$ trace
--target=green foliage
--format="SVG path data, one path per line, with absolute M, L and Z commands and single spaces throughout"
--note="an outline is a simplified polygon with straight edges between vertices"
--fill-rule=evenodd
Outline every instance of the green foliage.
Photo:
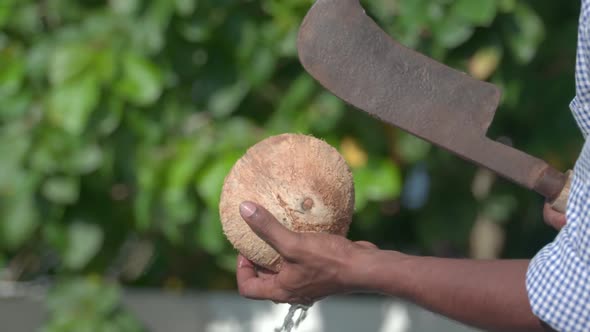
M 544 231 L 540 217 L 541 199 L 502 181 L 493 180 L 486 190 L 475 190 L 474 168 L 416 138 L 386 126 L 348 106 L 318 85 L 301 67 L 297 59 L 296 42 L 298 28 L 313 0 L 222 1 L 218 0 L 85 1 L 63 0 L 2 0 L 0 8 L 0 258 L 15 259 L 23 252 L 43 262 L 48 252 L 59 261 L 49 272 L 57 278 L 76 276 L 57 285 L 48 301 L 51 315 L 45 331 L 137 331 L 139 326 L 126 314 L 115 311 L 119 298 L 115 287 L 82 276 L 124 270 L 146 251 L 128 244 L 138 239 L 156 248 L 132 276 L 119 280 L 131 285 L 164 287 L 171 278 L 197 288 L 234 288 L 235 253 L 221 232 L 217 209 L 222 182 L 232 165 L 251 145 L 272 134 L 295 132 L 316 134 L 340 150 L 353 169 L 356 188 L 356 214 L 350 238 L 371 240 L 385 247 L 430 254 L 467 254 L 473 221 L 481 214 L 502 224 L 507 233 L 506 256 L 529 256 L 553 234 Z M 572 166 L 581 141 L 566 107 L 573 94 L 573 71 L 578 5 L 553 1 L 479 0 L 366 0 L 362 4 L 387 32 L 403 43 L 478 78 L 494 82 L 504 89 L 503 101 L 489 134 L 493 138 L 509 136 L 517 147 L 545 159 L 562 170 Z M 46 273 L 41 264 L 21 263 L 28 276 Z
M 120 293 L 117 287 L 95 278 L 64 280 L 54 287 L 47 299 L 47 307 L 52 316 L 41 332 L 76 332 L 80 331 L 121 332 L 142 332 L 142 326 L 128 313 L 120 308 Z

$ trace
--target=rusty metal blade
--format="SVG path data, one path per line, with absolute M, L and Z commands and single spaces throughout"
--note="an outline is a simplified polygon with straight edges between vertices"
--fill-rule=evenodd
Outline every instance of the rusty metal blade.
M 317 0 L 306 16 L 300 28 L 298 39 L 298 50 L 300 62 L 309 73 L 326 88 L 348 103 L 386 122 L 422 138 L 499 174 L 521 185 L 534 190 L 551 199 L 557 195 L 565 183 L 565 175 L 553 169 L 541 160 L 487 138 L 486 133 L 499 103 L 501 92 L 496 86 L 475 79 L 463 73 L 437 62 L 398 43 L 385 33 L 365 12 L 357 0 Z

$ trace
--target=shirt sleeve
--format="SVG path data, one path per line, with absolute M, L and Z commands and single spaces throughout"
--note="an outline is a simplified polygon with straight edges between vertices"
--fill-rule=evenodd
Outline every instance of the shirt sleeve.
M 590 132 L 590 0 L 582 0 L 580 16 L 578 26 L 578 33 L 577 40 L 575 80 L 576 94 L 570 105 L 573 116 L 584 137 L 587 137 Z
M 567 205 L 566 214 L 567 224 L 560 232 L 553 242 L 542 249 L 532 260 L 527 271 L 526 286 L 533 313 L 543 321 L 558 331 L 579 332 L 585 332 L 590 331 L 590 187 L 588 174 L 590 170 L 590 140 L 587 140 L 575 167 L 570 194 Z

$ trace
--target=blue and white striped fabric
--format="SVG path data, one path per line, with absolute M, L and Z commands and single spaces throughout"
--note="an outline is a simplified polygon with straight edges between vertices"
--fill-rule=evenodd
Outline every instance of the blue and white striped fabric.
M 542 249 L 531 262 L 527 274 L 526 285 L 533 313 L 557 331 L 568 332 L 590 332 L 590 139 L 586 141 L 574 168 L 574 175 L 566 212 L 567 225 L 562 229 L 554 241 Z M 579 24 L 576 70 L 576 95 L 570 107 L 585 139 L 590 132 L 590 0 L 582 0 L 582 7 Z

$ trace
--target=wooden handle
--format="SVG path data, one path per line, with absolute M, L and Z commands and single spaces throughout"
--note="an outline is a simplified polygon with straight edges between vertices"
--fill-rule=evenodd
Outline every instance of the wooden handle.
M 551 207 L 555 210 L 562 213 L 565 213 L 567 205 L 567 203 L 570 191 L 571 183 L 573 175 L 573 173 L 571 170 L 566 173 L 567 179 L 565 184 L 562 190 L 556 199 L 555 199 L 551 202 L 550 203 Z

